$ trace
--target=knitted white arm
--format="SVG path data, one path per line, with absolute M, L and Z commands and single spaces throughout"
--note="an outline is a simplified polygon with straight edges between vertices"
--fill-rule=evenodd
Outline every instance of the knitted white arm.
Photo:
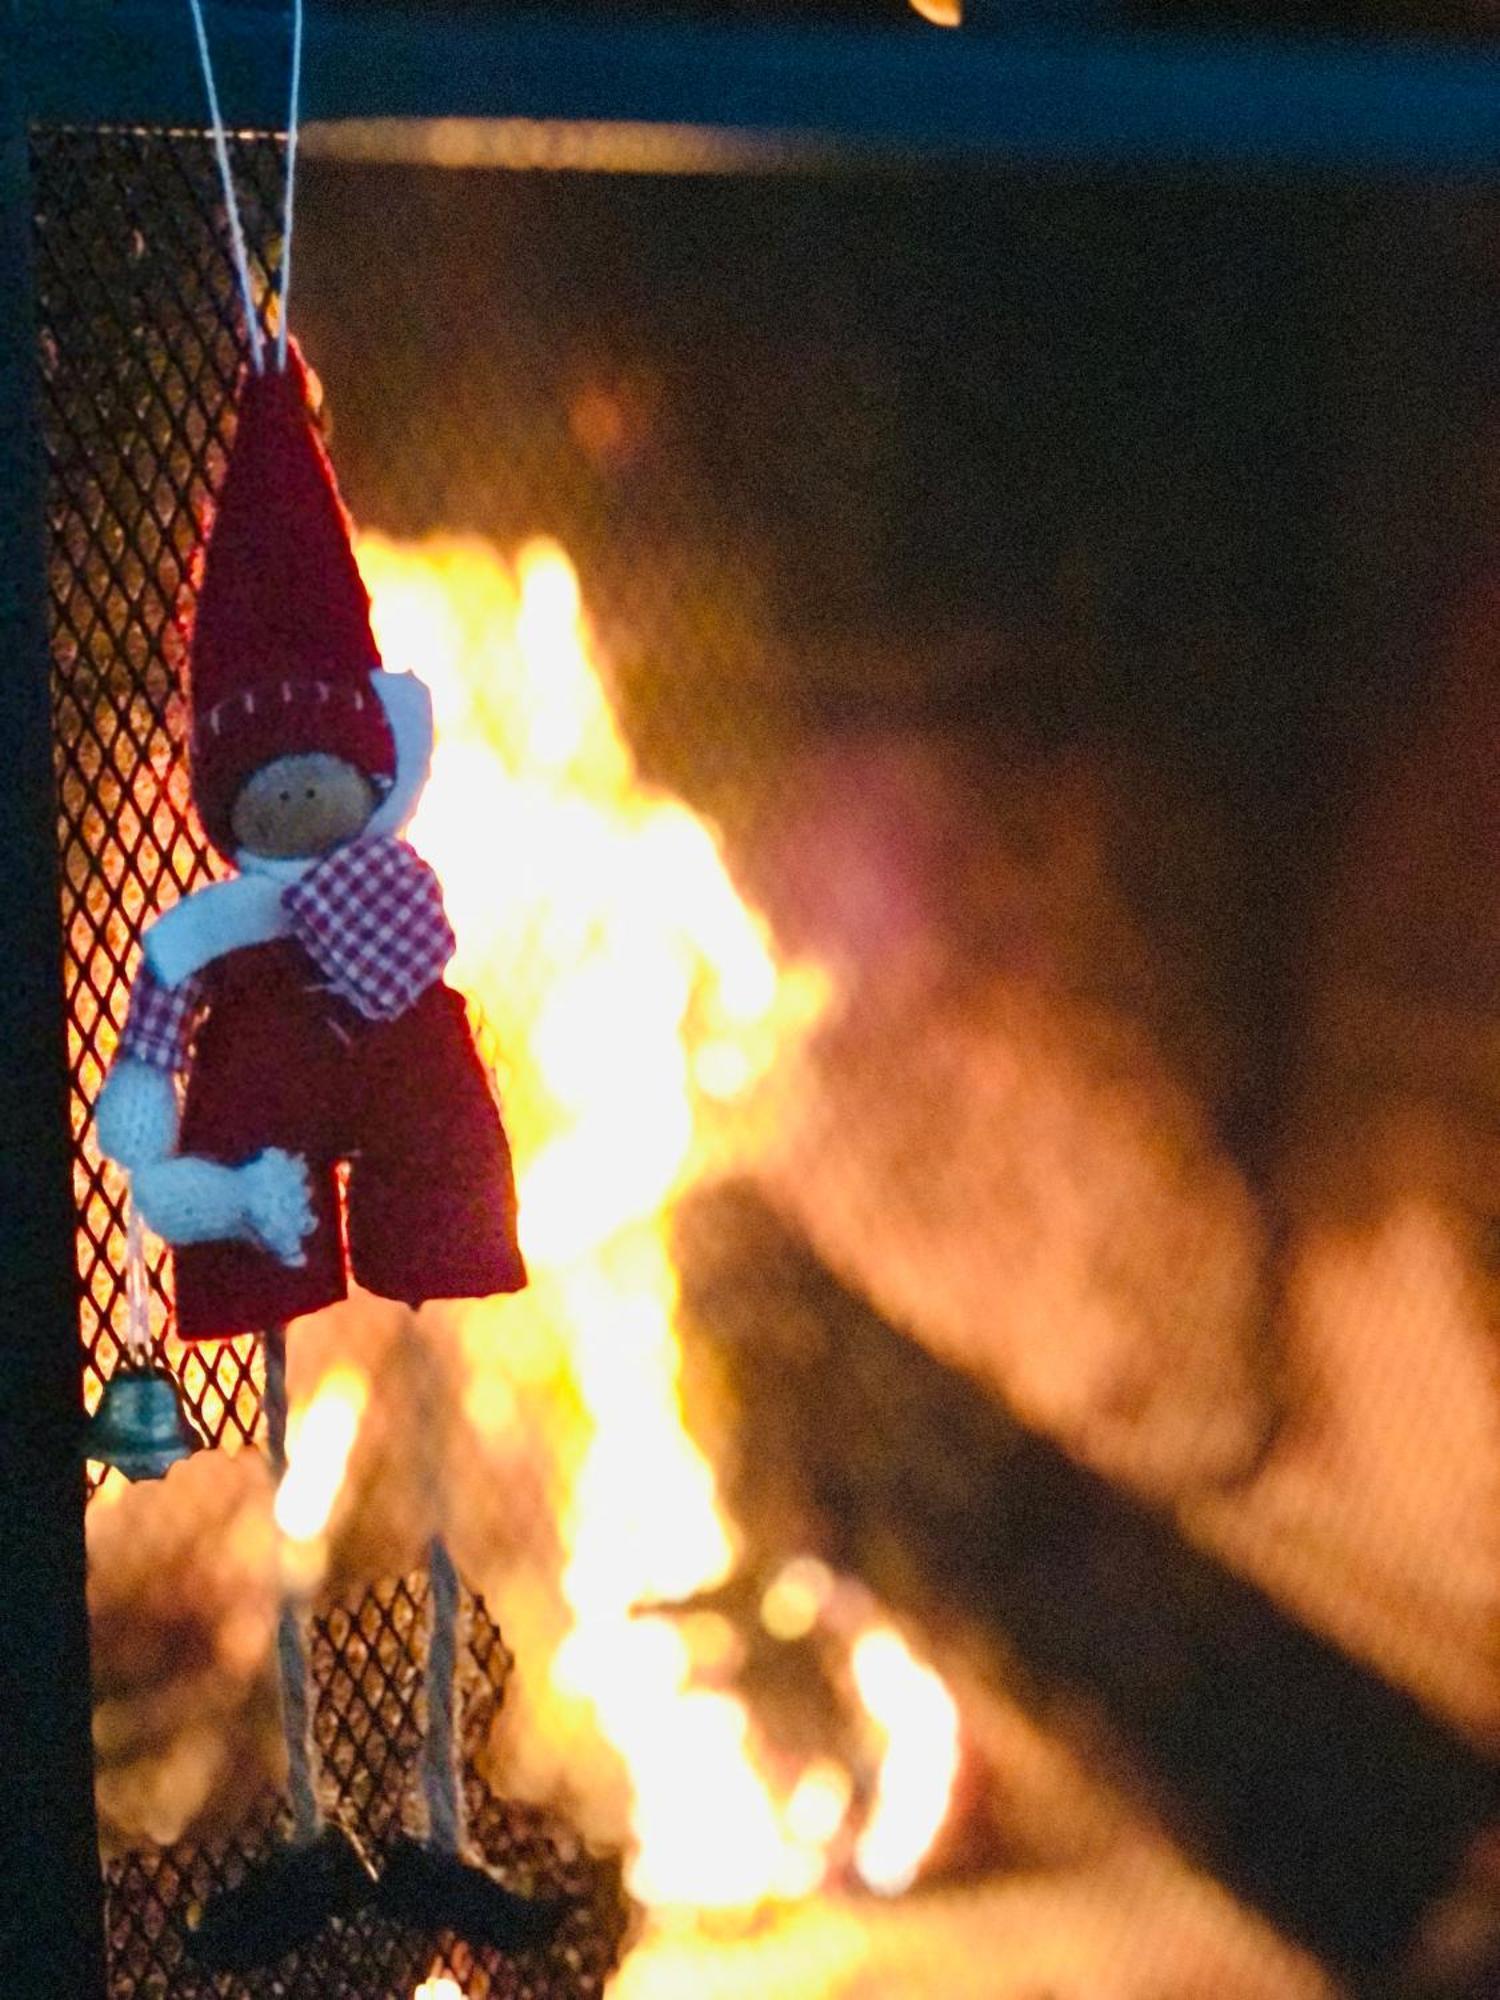
M 176 1146 L 179 1126 L 179 1101 L 173 1074 L 150 1063 L 121 1056 L 113 1063 L 100 1091 L 94 1111 L 96 1137 L 103 1157 L 130 1171 L 171 1156 Z
M 250 1240 L 288 1266 L 300 1266 L 307 1260 L 302 1241 L 316 1228 L 305 1161 L 278 1149 L 267 1149 L 248 1162 L 234 1168 L 191 1154 L 156 1161 L 137 1170 L 132 1177 L 132 1192 L 143 1219 L 165 1242 L 179 1246 L 226 1240 Z

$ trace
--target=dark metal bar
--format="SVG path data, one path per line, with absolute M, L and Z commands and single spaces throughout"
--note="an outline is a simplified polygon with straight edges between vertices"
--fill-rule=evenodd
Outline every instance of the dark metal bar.
M 38 368 L 31 267 L 32 212 L 26 133 L 11 55 L 12 9 L 0 3 L 0 744 L 5 748 L 0 788 L 0 1242 L 0 1681 L 5 1711 L 0 1733 L 0 1821 L 16 1850 L 0 1868 L 0 1991 L 19 2000 L 98 2000 L 104 1991 L 102 1900 L 95 1817 L 83 1521 L 86 1488 L 77 1444 L 82 1415 L 45 587 L 44 484 L 36 405 Z
M 967 155 L 1054 166 L 1130 165 L 1412 176 L 1482 176 L 1500 172 L 1500 57 L 1480 50 L 1397 41 L 1377 43 L 1105 33 L 1057 22 L 996 32 L 811 27 L 659 24 L 509 11 L 461 18 L 362 12 L 308 20 L 305 111 L 311 119 L 505 117 L 638 121 L 810 135 L 861 148 Z M 56 122 L 202 124 L 202 96 L 182 7 L 176 0 L 14 0 L 27 27 L 19 53 L 25 102 L 33 119 Z M 210 19 L 227 116 L 247 127 L 276 127 L 283 117 L 286 52 L 281 14 L 219 6 Z

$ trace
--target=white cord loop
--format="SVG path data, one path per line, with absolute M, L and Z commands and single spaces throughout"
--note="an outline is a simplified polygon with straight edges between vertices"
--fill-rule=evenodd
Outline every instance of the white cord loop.
M 236 276 L 243 304 L 252 368 L 257 375 L 265 373 L 264 346 L 259 316 L 256 309 L 245 238 L 229 159 L 226 132 L 220 107 L 201 0 L 188 0 L 211 121 L 211 133 L 228 217 Z M 289 298 L 294 211 L 295 178 L 299 130 L 303 27 L 303 0 L 292 0 L 291 17 L 292 27 L 283 246 L 278 288 L 278 326 L 275 353 L 278 372 L 286 369 L 289 326 Z
M 289 299 L 291 276 L 296 173 L 299 128 L 303 30 L 303 0 L 292 0 L 292 27 L 283 241 L 278 298 L 279 317 L 276 348 L 277 369 L 285 373 L 289 330 Z
M 201 4 L 201 0 L 189 0 L 200 63 L 209 105 L 211 130 L 228 216 L 236 270 L 243 302 L 253 370 L 259 375 L 264 372 L 261 332 L 255 307 L 246 249 L 229 160 L 225 130 L 221 114 Z

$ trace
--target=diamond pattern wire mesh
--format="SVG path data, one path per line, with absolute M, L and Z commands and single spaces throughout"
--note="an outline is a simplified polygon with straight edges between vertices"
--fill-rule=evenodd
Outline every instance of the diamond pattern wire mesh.
M 374 1855 L 398 1832 L 421 1741 L 417 1680 L 427 1603 L 426 1581 L 416 1576 L 370 1591 L 354 1606 L 333 1606 L 313 1627 L 313 1671 L 320 1688 L 314 1732 L 341 1822 Z M 510 1958 L 457 1945 L 443 1960 L 471 2000 L 566 2000 L 599 1993 L 615 1958 L 626 1914 L 617 1872 L 594 1861 L 539 1810 L 502 1802 L 472 1772 L 466 1780 L 466 1801 L 473 1839 L 508 1885 L 524 1893 L 568 1897 L 573 1904 L 560 1933 L 547 1947 Z M 155 1854 L 127 1856 L 108 1870 L 111 1995 L 175 1996 L 187 2000 L 241 1990 L 197 1971 L 183 1955 L 185 1927 L 215 1888 L 236 1882 L 289 1816 L 269 1796 L 233 1839 L 209 1848 L 183 1844 Z M 312 1946 L 245 1984 L 260 2000 L 368 2000 L 375 1994 L 408 1995 L 434 1964 L 432 1943 L 372 1913 L 335 1926 Z M 513 1661 L 481 1603 L 470 1600 L 463 1681 L 465 1761 L 477 1758 L 500 1703 Z
M 88 1129 L 90 1109 L 125 1017 L 135 943 L 148 918 L 209 875 L 205 853 L 189 821 L 182 749 L 179 608 L 201 522 L 220 473 L 239 356 L 231 270 L 219 247 L 217 188 L 207 142 L 68 133 L 37 137 L 38 265 L 46 435 L 50 458 L 55 741 L 62 811 L 64 921 L 87 1399 L 93 1403 L 118 1354 L 125 1307 L 122 1186 L 100 1161 Z M 175 1357 L 193 1415 L 212 1444 L 252 1436 L 258 1406 L 248 1341 Z M 281 181 L 278 143 L 242 140 L 233 150 L 249 242 L 269 255 Z M 169 1331 L 161 1254 L 152 1272 L 156 1338 Z
M 187 804 L 180 613 L 205 515 L 222 471 L 243 347 L 210 144 L 196 135 L 42 130 L 33 139 L 43 412 L 50 463 L 49 544 L 54 709 L 86 1402 L 92 1409 L 120 1357 L 126 1308 L 123 1185 L 101 1162 L 90 1129 L 91 1108 L 123 1025 L 139 935 L 151 917 L 211 874 Z M 234 1882 L 285 1823 L 277 1793 L 267 1790 L 228 1840 L 137 1847 L 106 1867 L 111 1996 L 153 1995 L 406 1996 L 434 1965 L 434 1944 L 370 1916 L 339 1927 L 262 1978 L 208 1980 L 183 1957 L 184 1931 L 207 1895 Z M 509 1963 L 453 1944 L 442 1960 L 473 1998 L 597 1994 L 618 1953 L 629 1909 L 615 1864 L 599 1862 L 542 1811 L 501 1801 L 473 1769 L 505 1687 L 511 1659 L 481 1602 L 471 1598 L 460 1683 L 471 1838 L 511 1887 L 567 1895 L 574 1907 L 549 1946 Z M 312 1625 L 315 1732 L 331 1806 L 373 1856 L 399 1829 L 422 1731 L 421 1682 L 426 1586 L 420 1577 L 323 1603 Z M 152 1332 L 208 1441 L 232 1449 L 253 1443 L 260 1414 L 260 1349 L 250 1339 L 186 1348 L 173 1337 L 163 1254 L 151 1268 Z M 230 146 L 257 285 L 276 267 L 283 151 L 276 138 L 241 137 Z

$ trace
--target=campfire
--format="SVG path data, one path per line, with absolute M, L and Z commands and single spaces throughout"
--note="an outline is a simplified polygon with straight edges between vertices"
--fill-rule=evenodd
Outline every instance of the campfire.
M 643 1919 L 612 1990 L 624 2000 L 776 1995 L 1058 1994 L 1100 2000 L 1217 1989 L 1229 2000 L 1314 2000 L 1401 1948 L 1462 1875 L 1491 1806 L 1479 1740 L 1493 1719 L 1482 1659 L 1488 1587 L 1444 1613 L 1457 1648 L 1437 1682 L 1306 1456 L 1254 1483 L 1249 1507 L 1226 1497 L 1256 1398 L 1233 1336 L 1254 1293 L 1250 1210 L 1183 1098 L 1134 1050 L 1143 1095 L 1097 1101 L 1098 1026 L 1032 1012 L 1023 987 L 956 1004 L 912 914 L 873 972 L 848 934 L 798 937 L 773 882 L 807 880 L 810 831 L 837 796 L 846 841 L 934 792 L 938 764 L 866 759 L 852 794 L 813 770 L 791 823 L 772 837 L 764 909 L 712 825 L 637 769 L 576 571 L 557 543 L 364 537 L 359 551 L 387 664 L 421 670 L 437 703 L 437 772 L 412 838 L 439 871 L 460 944 L 454 975 L 472 1001 L 514 1138 L 530 1289 L 515 1299 L 429 1308 L 420 1341 L 400 1311 L 364 1298 L 300 1324 L 293 1342 L 289 1472 L 273 1503 L 282 1563 L 301 1588 L 340 1591 L 407 1567 L 437 1512 L 518 1663 L 485 1759 L 507 1796 L 564 1813 L 599 1851 L 618 1850 Z M 269 1481 L 253 1454 L 212 1454 L 147 1492 L 106 1479 L 90 1516 L 101 1662 L 101 1807 L 115 1849 L 223 1832 L 276 1770 L 264 1692 L 276 1577 Z M 1115 1186 L 1136 1190 L 1143 1253 L 1196 1258 L 1164 1351 L 1148 1326 L 1091 1322 L 1060 1224 L 1047 1261 L 1007 1246 L 1007 1195 L 973 1174 L 1017 1170 L 1021 1147 L 1054 1213 L 1109 1213 Z M 925 1168 L 925 1207 L 888 1208 L 915 1131 L 884 1087 L 895 1019 L 916 1087 L 955 1151 Z M 1053 1327 L 1046 1351 L 975 1343 L 974 1271 L 1007 1254 L 1011 1303 Z M 141 1703 L 162 1661 L 149 1636 L 168 1618 L 194 1633 L 195 1663 Z M 1431 1847 L 1381 1876 L 1404 1815 L 1420 1819 Z M 1281 1857 L 1338 1838 L 1347 1850 L 1330 1877 Z M 412 2000 L 465 2000 L 464 1983 L 438 1962 Z M 1377 1880 L 1392 1916 L 1367 1952 L 1368 1899 Z M 402 1449 L 406 1424 L 439 1436 L 429 1463 Z M 1362 1785 L 1357 1742 L 1381 1770 L 1378 1799 Z M 1450 1329 L 1455 1382 L 1468 1331 Z

